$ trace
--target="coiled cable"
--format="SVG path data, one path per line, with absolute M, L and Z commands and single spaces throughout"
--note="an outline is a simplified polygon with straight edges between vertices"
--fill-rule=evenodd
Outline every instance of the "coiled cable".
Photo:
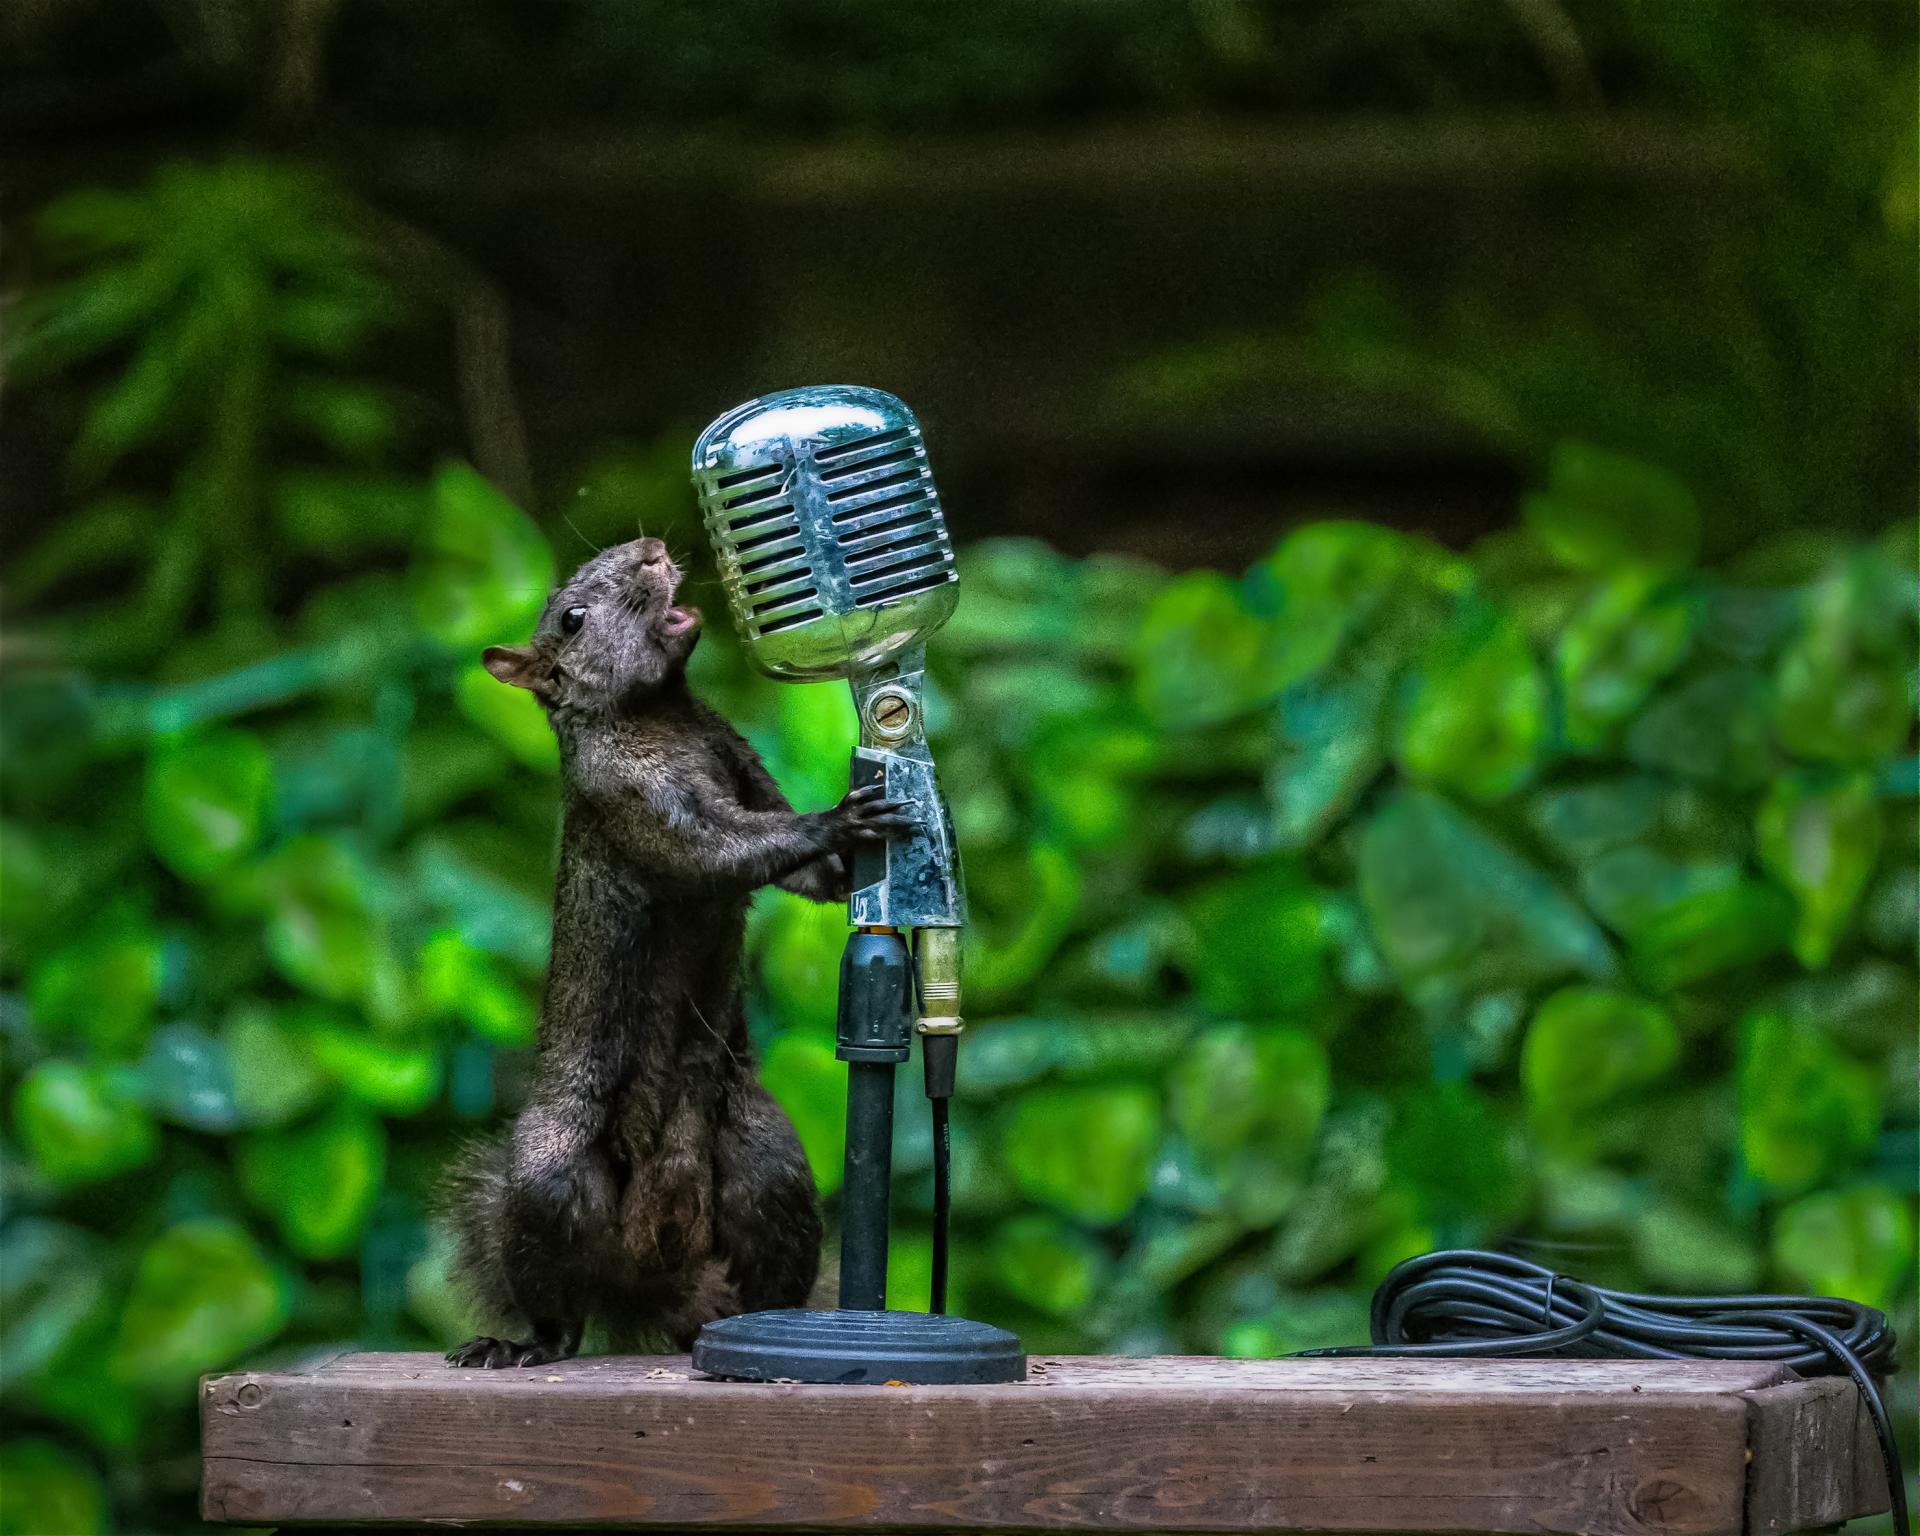
M 1859 1388 L 1878 1436 L 1897 1536 L 1912 1536 L 1902 1467 L 1878 1380 L 1895 1370 L 1896 1337 L 1883 1313 L 1850 1300 L 1770 1295 L 1695 1297 L 1662 1297 L 1607 1290 L 1514 1256 L 1478 1250 L 1446 1250 L 1406 1260 L 1390 1271 L 1373 1295 L 1370 1345 L 1303 1351 L 1303 1357 L 1382 1356 L 1493 1358 L 1560 1357 L 1772 1361 L 1807 1376 L 1848 1375 Z

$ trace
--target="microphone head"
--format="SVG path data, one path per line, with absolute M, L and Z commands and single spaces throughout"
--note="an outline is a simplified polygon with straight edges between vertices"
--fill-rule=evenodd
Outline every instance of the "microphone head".
M 901 400 L 880 390 L 853 386 L 815 386 L 782 391 L 747 402 L 715 420 L 699 435 L 692 454 L 692 478 L 736 629 L 754 665 L 778 679 L 803 680 L 856 676 L 923 640 L 948 619 L 957 602 L 957 571 L 937 492 L 930 474 L 919 422 Z

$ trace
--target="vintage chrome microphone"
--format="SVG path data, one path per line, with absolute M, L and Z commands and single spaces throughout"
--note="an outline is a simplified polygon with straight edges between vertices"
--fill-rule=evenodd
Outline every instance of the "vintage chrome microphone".
M 692 453 L 692 477 L 736 629 L 753 665 L 781 681 L 847 680 L 854 694 L 860 730 L 851 766 L 851 785 L 884 784 L 887 799 L 918 808 L 919 827 L 911 836 L 861 848 L 855 855 L 848 917 L 854 926 L 841 966 L 837 1055 L 850 1064 L 839 1312 L 783 1310 L 727 1319 L 705 1328 L 694 1348 L 694 1366 L 715 1375 L 824 1381 L 975 1382 L 1018 1379 L 1026 1370 L 1017 1339 L 1003 1330 L 944 1315 L 946 1114 L 960 1029 L 960 939 L 965 909 L 957 846 L 923 730 L 924 646 L 956 607 L 958 574 L 918 421 L 902 401 L 878 389 L 818 385 L 771 394 L 730 410 L 702 431 Z M 918 1033 L 937 1127 L 934 1314 L 885 1311 L 894 1075 Z

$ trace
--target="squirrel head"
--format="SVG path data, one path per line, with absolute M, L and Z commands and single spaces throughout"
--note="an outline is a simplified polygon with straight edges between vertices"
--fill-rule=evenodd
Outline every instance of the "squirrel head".
M 489 672 L 500 681 L 532 691 L 549 709 L 589 713 L 615 713 L 645 705 L 646 699 L 680 680 L 701 628 L 699 610 L 673 602 L 683 575 L 659 538 L 643 538 L 604 550 L 583 564 L 548 600 L 529 645 L 488 647 L 482 658 Z

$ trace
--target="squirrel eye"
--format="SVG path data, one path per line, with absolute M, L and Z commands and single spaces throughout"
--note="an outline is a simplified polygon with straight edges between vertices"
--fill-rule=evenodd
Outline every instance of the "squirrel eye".
M 575 606 L 564 611 L 560 622 L 563 633 L 570 635 L 577 633 L 582 627 L 588 610 L 583 606 Z

